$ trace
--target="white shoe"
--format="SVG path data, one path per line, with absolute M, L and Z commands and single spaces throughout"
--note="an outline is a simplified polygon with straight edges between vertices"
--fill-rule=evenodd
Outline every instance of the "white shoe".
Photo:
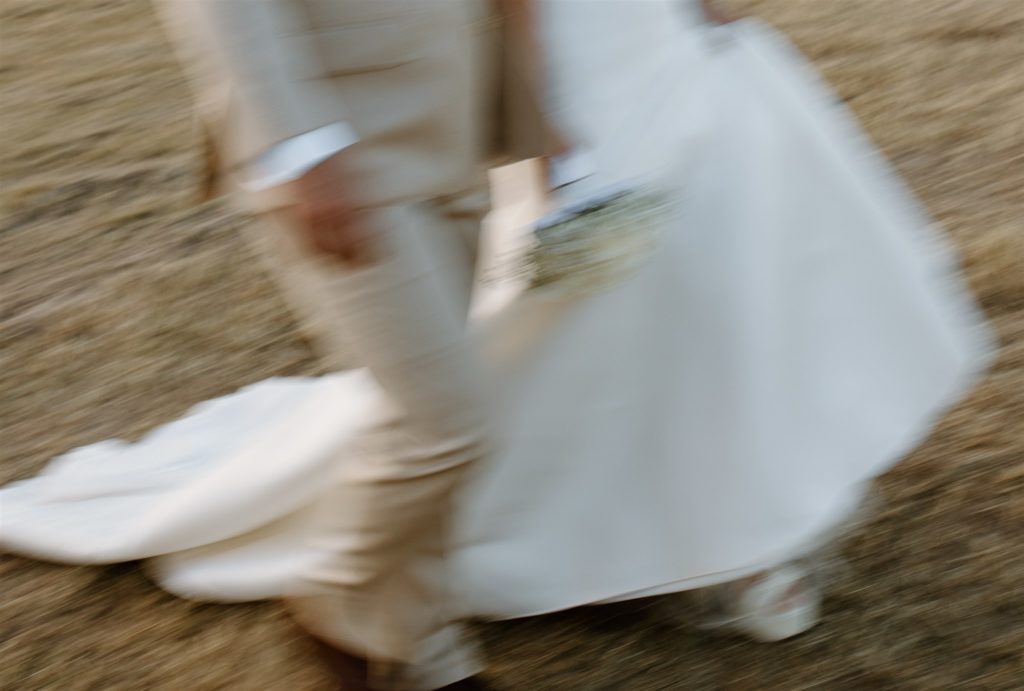
M 771 642 L 780 641 L 803 633 L 814 627 L 820 619 L 821 593 L 812 573 L 802 566 L 791 563 L 763 573 L 748 584 L 731 584 L 726 606 L 730 616 L 727 626 L 760 642 Z
M 796 636 L 813 628 L 819 622 L 821 603 L 820 574 L 811 564 L 801 561 L 787 563 L 754 576 L 696 591 L 698 607 L 703 610 L 699 627 L 711 631 L 729 631 L 742 634 L 758 642 L 775 642 Z

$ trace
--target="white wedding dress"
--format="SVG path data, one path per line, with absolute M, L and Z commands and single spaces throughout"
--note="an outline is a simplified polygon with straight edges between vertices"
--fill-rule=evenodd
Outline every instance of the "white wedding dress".
M 471 481 L 457 525 L 452 578 L 466 615 L 512 617 L 726 581 L 792 558 L 849 515 L 864 485 L 918 443 L 945 409 L 966 391 L 991 352 L 984 329 L 926 218 L 812 71 L 783 39 L 753 19 L 723 29 L 704 26 L 676 0 L 597 2 L 546 0 L 542 9 L 553 72 L 553 101 L 565 127 L 589 147 L 600 173 L 576 186 L 580 189 L 640 175 L 665 185 L 679 201 L 676 219 L 654 257 L 629 281 L 581 301 L 521 292 L 515 280 L 482 281 L 473 322 L 500 377 L 502 444 Z M 225 601 L 271 598 L 310 557 L 302 538 L 309 514 L 332 477 L 374 384 L 363 371 L 318 378 L 272 379 L 198 407 L 135 444 L 110 441 L 76 450 L 54 461 L 41 475 L 0 490 L 3 548 L 37 558 L 83 564 L 145 559 L 159 585 L 184 597 Z M 502 205 L 492 216 L 488 238 L 489 278 L 524 239 L 520 222 L 532 213 L 529 199 Z

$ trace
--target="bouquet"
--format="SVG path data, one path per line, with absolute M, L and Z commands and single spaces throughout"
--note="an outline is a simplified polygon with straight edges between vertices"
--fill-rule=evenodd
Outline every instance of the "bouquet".
M 640 186 L 619 185 L 586 197 L 583 201 L 564 206 L 539 220 L 533 227 L 533 243 L 523 257 L 529 288 L 578 297 L 608 289 L 630 277 L 653 254 L 670 208 L 668 195 Z

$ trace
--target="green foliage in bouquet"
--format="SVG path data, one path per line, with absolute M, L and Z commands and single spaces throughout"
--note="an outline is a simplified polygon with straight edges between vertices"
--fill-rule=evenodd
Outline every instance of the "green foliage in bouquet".
M 534 230 L 534 242 L 523 258 L 523 266 L 531 290 L 546 290 L 580 297 L 607 289 L 628 279 L 653 253 L 671 207 L 666 194 L 637 189 L 624 189 L 600 196 L 554 213 L 539 222 Z

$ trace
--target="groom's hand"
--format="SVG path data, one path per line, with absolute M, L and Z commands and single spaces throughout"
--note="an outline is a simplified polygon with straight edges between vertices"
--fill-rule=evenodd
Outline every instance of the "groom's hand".
M 354 181 L 346 172 L 340 156 L 336 155 L 319 164 L 294 181 L 287 183 L 289 193 L 295 199 L 294 214 L 305 245 L 312 253 L 335 259 L 350 267 L 364 267 L 378 262 L 382 255 L 381 238 L 374 231 L 371 212 L 359 203 L 359 195 Z

